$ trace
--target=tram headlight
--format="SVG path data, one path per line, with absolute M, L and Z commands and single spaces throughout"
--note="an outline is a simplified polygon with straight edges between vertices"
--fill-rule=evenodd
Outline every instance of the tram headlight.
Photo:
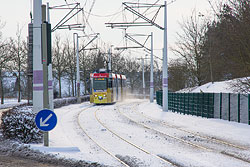
M 103 97 L 106 97 L 106 94 L 104 94 Z
M 94 96 L 95 97 L 97 97 L 96 93 Z

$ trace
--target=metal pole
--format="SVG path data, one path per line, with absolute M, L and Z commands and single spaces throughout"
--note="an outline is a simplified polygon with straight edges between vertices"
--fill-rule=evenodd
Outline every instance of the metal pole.
M 163 111 L 168 111 L 168 75 L 167 54 L 168 50 L 167 52 L 167 3 L 165 0 L 164 6 L 165 4 L 164 17 L 164 43 L 163 60 Z
M 248 125 L 250 125 L 250 94 L 248 94 Z
M 43 69 L 41 57 L 41 52 L 42 54 L 41 47 L 41 34 L 42 14 L 42 9 L 41 11 L 42 0 L 33 0 L 33 11 L 34 15 L 33 30 L 33 97 L 33 112 L 36 113 L 37 113 L 43 109 Z
M 108 69 L 110 73 L 111 71 L 111 49 L 109 49 L 108 54 L 109 58 L 108 56 Z
M 43 66 L 43 108 L 45 109 L 49 109 L 48 86 L 48 74 L 47 57 L 47 30 L 46 23 L 44 23 L 46 20 L 46 5 L 42 5 L 42 52 L 43 62 L 42 60 Z M 44 132 L 44 146 L 49 146 L 49 136 L 48 132 Z
M 240 123 L 240 109 L 241 111 L 240 107 L 241 103 L 240 102 L 240 93 L 238 93 L 238 123 Z
M 150 80 L 150 102 L 152 103 L 154 100 L 154 89 L 153 74 L 153 67 L 154 69 L 153 64 L 153 32 L 151 32 L 151 65 Z
M 230 106 L 231 102 L 231 93 L 229 93 L 228 96 L 228 121 L 231 121 L 231 104 Z
M 76 35 L 76 43 L 77 41 L 76 46 L 76 52 L 77 64 L 76 62 L 77 70 L 77 103 L 80 103 L 81 102 L 80 97 L 80 77 L 79 62 L 79 38 L 77 33 L 75 33 Z
M 52 67 L 52 63 L 50 63 L 48 67 L 48 81 L 49 97 L 49 109 L 53 111 L 54 111 L 54 107 L 53 98 L 54 100 L 53 91 L 53 80 Z M 47 3 L 47 22 L 50 23 L 50 16 L 49 7 L 49 3 Z
M 142 72 L 143 86 L 143 97 L 145 100 L 145 84 L 144 71 L 144 58 L 142 58 Z

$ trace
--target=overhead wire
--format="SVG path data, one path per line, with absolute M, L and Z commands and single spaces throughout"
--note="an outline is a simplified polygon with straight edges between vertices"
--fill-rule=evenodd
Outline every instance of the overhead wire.
M 158 0 L 150 6 L 148 6 L 150 7 L 146 9 L 142 14 L 143 15 L 144 14 L 150 9 L 157 3 L 161 0 Z M 134 21 L 132 22 L 134 22 L 140 18 L 139 16 L 138 18 L 134 19 Z
M 121 13 L 122 11 L 117 12 L 112 14 L 106 15 L 100 15 L 89 13 L 87 11 L 83 11 L 86 13 L 92 16 L 99 17 L 111 17 Z
M 120 16 L 118 15 L 122 13 L 122 14 L 124 22 L 125 21 L 127 21 L 127 17 L 125 11 L 125 9 L 119 10 L 121 9 L 123 5 L 121 5 L 117 12 L 113 13 L 114 14 L 103 15 L 93 14 L 92 11 L 94 7 L 95 1 L 95 0 L 92 3 L 90 8 L 88 12 L 86 9 L 82 10 L 83 21 L 86 27 L 88 27 L 91 31 L 92 33 L 96 33 L 95 32 L 91 25 L 89 21 L 90 17 L 90 16 L 99 17 L 112 17 L 109 22 L 113 20 L 115 20 Z M 102 44 L 107 45 L 106 42 L 104 42 L 100 36 L 98 38 L 101 42 Z M 84 7 L 86 7 L 89 1 L 87 0 L 86 0 L 84 4 Z M 142 13 L 144 14 L 150 9 L 153 5 L 145 11 Z M 86 36 L 88 36 L 87 35 L 86 31 L 83 31 Z M 148 15 L 154 12 L 155 10 L 147 14 Z M 159 0 L 158 0 L 153 4 L 155 4 L 159 2 Z M 134 0 L 131 2 L 136 1 L 140 2 L 138 1 L 140 0 Z M 137 18 L 133 20 L 135 21 L 140 18 Z M 125 39 L 123 38 L 123 40 L 127 40 Z M 77 2 L 76 0 L 73 1 Z M 88 39 L 90 39 L 89 36 Z M 119 43 L 121 43 L 120 41 Z M 66 3 L 66 0 L 65 1 Z

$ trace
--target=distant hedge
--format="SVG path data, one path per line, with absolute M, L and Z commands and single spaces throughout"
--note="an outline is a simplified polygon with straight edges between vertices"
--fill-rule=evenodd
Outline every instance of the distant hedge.
M 77 102 L 77 98 L 75 97 L 70 97 L 66 98 L 54 99 L 54 108 L 60 108 L 60 107 L 72 104 L 76 104 Z M 81 98 L 81 102 L 88 101 L 89 101 L 90 96 L 88 95 L 84 96 L 79 97 Z

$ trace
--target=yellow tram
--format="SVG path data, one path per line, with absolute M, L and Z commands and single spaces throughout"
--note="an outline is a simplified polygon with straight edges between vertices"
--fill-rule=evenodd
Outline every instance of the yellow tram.
M 102 69 L 90 74 L 90 82 L 91 80 L 90 87 L 90 103 L 101 104 L 110 104 L 124 99 L 126 95 L 126 76 L 124 75 L 117 74 L 111 73 L 107 73 L 105 69 Z

